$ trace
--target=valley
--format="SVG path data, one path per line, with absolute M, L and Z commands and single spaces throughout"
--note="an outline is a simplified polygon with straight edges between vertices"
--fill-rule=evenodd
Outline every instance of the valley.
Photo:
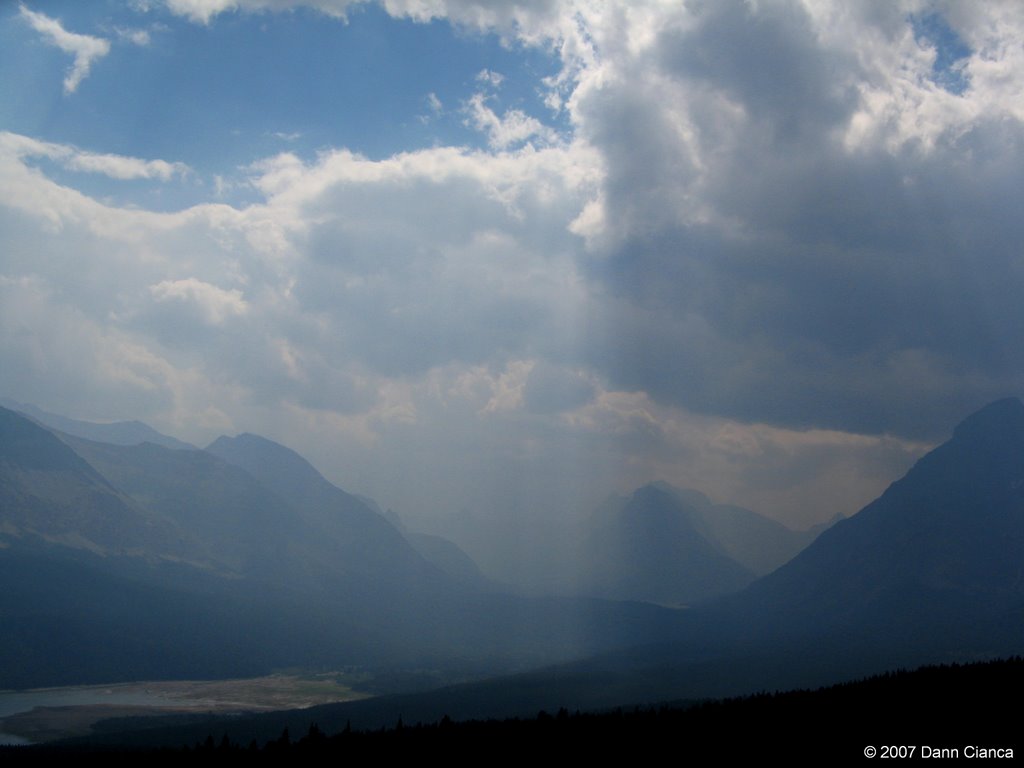
M 794 532 L 742 508 L 714 504 L 700 492 L 653 482 L 596 510 L 579 542 L 587 566 L 547 595 L 528 595 L 486 577 L 456 545 L 439 537 L 426 540 L 391 522 L 371 499 L 352 495 L 330 483 L 298 453 L 256 434 L 219 438 L 206 449 L 108 443 L 72 435 L 0 408 L 0 574 L 6 589 L 0 595 L 0 679 L 9 709 L 0 731 L 31 742 L 70 738 L 172 745 L 204 728 L 224 729 L 241 743 L 271 739 L 282 727 L 308 728 L 310 718 L 326 731 L 385 728 L 401 717 L 413 722 L 529 717 L 542 710 L 595 712 L 623 706 L 739 697 L 755 691 L 822 687 L 902 667 L 1011 658 L 1024 644 L 1020 566 L 1024 555 L 1024 404 L 1012 398 L 994 402 L 960 422 L 953 434 L 861 512 L 822 531 Z M 348 670 L 321 674 L 273 673 L 296 668 Z
M 883 743 L 908 756 L 976 759 L 1024 754 L 1018 715 L 1024 632 L 1024 2 L 1016 0 L 21 0 L 0 3 L 0 736 L 0 762 L 119 753 L 132 765 L 262 754 L 331 763 L 455 754 L 487 759 L 760 764 L 865 762 Z
M 332 702 L 352 701 L 371 695 L 357 689 L 361 675 L 335 672 L 314 675 L 276 674 L 257 678 L 199 681 L 148 681 L 103 685 L 89 685 L 16 691 L 0 691 L 0 743 L 40 743 L 90 734 L 97 723 L 110 718 L 159 716 L 164 715 L 204 715 L 299 709 Z

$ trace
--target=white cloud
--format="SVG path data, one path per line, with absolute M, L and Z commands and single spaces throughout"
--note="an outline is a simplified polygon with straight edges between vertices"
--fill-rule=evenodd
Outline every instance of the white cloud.
M 24 5 L 19 6 L 21 16 L 51 44 L 74 56 L 74 63 L 64 81 L 64 91 L 72 94 L 88 75 L 93 62 L 109 53 L 110 42 L 102 38 L 70 32 L 64 29 L 59 20 L 48 17 L 43 14 L 31 10 Z
M 425 102 L 428 110 L 428 114 L 421 114 L 417 116 L 418 121 L 425 125 L 443 114 L 444 110 L 443 104 L 439 97 L 433 91 L 426 95 Z
M 182 176 L 190 171 L 184 163 L 174 163 L 161 160 L 145 160 L 126 156 L 85 152 L 70 146 L 41 141 L 9 132 L 0 132 L 0 148 L 18 157 L 45 157 L 58 162 L 68 170 L 102 174 L 118 180 L 149 179 L 169 180 L 175 176 Z
M 115 30 L 119 38 L 137 46 L 144 47 L 150 45 L 151 41 L 150 33 L 146 30 L 140 29 L 116 28 Z
M 487 97 L 480 92 L 472 96 L 466 105 L 470 125 L 487 134 L 489 145 L 494 149 L 505 150 L 513 146 L 533 141 L 540 145 L 553 144 L 558 140 L 557 132 L 520 110 L 509 110 L 499 117 L 486 103 Z
M 181 163 L 172 163 L 161 160 L 143 160 L 136 158 L 115 155 L 75 152 L 66 158 L 65 165 L 69 170 L 98 173 L 117 179 L 126 180 L 144 178 L 154 178 L 166 181 L 177 175 L 184 175 L 188 167 Z
M 476 76 L 476 80 L 479 82 L 486 83 L 495 88 L 500 87 L 505 78 L 501 73 L 495 72 L 488 69 L 482 69 Z
M 166 5 L 171 12 L 185 17 L 196 23 L 208 24 L 219 14 L 236 11 L 260 12 L 271 11 L 282 11 L 302 7 L 310 7 L 330 16 L 345 18 L 349 9 L 364 3 L 367 0 L 165 0 Z
M 177 410 L 179 403 L 185 411 L 206 399 L 209 408 L 209 391 L 201 373 L 174 364 L 141 340 L 135 332 L 117 326 L 68 300 L 43 277 L 7 277 L 0 273 L 0 352 L 6 364 L 0 372 L 0 389 L 25 392 L 40 401 L 60 401 L 65 409 L 98 418 L 114 417 L 124 409 L 150 414 Z M 76 383 L 70 390 L 60 383 L 68 381 Z
M 240 289 L 225 289 L 194 278 L 175 280 L 165 280 L 150 286 L 149 291 L 157 302 L 180 302 L 194 305 L 202 314 L 207 323 L 220 326 L 228 317 L 246 314 L 249 308 Z
M 235 0 L 166 0 L 166 5 L 171 12 L 184 16 L 197 23 L 208 24 L 212 18 L 221 13 L 237 9 L 241 4 Z M 257 7 L 255 3 L 252 7 Z

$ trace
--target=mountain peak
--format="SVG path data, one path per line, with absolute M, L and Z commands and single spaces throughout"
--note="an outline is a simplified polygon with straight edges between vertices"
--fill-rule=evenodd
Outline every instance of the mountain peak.
M 954 430 L 954 439 L 959 441 L 983 439 L 988 440 L 999 437 L 1014 437 L 1020 440 L 1024 435 L 1024 404 L 1017 397 L 1008 397 L 991 403 L 963 420 Z

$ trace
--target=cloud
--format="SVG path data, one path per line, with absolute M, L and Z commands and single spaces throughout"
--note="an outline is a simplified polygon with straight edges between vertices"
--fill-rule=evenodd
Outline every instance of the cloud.
M 994 10 L 946 18 L 971 52 L 962 65 L 971 85 L 959 96 L 935 84 L 932 44 L 915 35 L 909 14 L 922 4 L 881 8 L 861 4 L 725 3 L 608 19 L 626 23 L 611 50 L 599 26 L 593 35 L 601 64 L 584 70 L 569 102 L 577 137 L 599 151 L 604 172 L 599 194 L 574 223 L 594 256 L 586 268 L 593 290 L 607 299 L 593 309 L 588 363 L 618 389 L 647 392 L 659 402 L 718 416 L 802 428 L 817 426 L 860 432 L 892 431 L 935 438 L 952 421 L 989 399 L 1024 388 L 1024 360 L 1012 340 L 1024 329 L 1011 306 L 1022 285 L 1013 250 L 1022 232 L 1008 202 L 1021 177 L 1014 163 L 1024 140 L 1017 91 L 1024 79 L 1024 67 L 1011 41 L 1021 31 L 1020 19 Z M 979 77 L 979 72 L 998 67 L 1004 79 Z
M 148 46 L 151 42 L 150 34 L 147 30 L 141 29 L 115 28 L 115 30 L 119 38 L 137 46 L 143 47 Z
M 596 392 L 595 384 L 583 373 L 554 365 L 546 361 L 542 361 L 533 366 L 525 383 L 522 394 L 525 406 L 532 412 L 550 414 L 577 408 L 589 402 Z
M 144 179 L 157 179 L 165 182 L 176 176 L 183 176 L 189 172 L 189 167 L 182 163 L 173 163 L 162 160 L 145 160 L 119 155 L 85 152 L 69 146 L 41 141 L 9 132 L 0 132 L 0 148 L 19 157 L 44 157 L 58 162 L 66 169 L 80 172 L 97 173 L 119 180 Z
M 166 6 L 171 12 L 185 17 L 196 23 L 208 24 L 217 16 L 223 13 L 239 11 L 258 12 L 291 10 L 300 7 L 310 7 L 330 16 L 345 18 L 350 8 L 363 4 L 367 0 L 165 0 Z
M 441 19 L 479 31 L 493 31 L 534 41 L 541 38 L 548 39 L 572 11 L 572 4 L 561 3 L 556 0 L 529 0 L 509 3 L 477 2 L 473 0 L 435 0 L 431 3 L 420 0 L 383 0 L 381 4 L 390 15 L 425 22 Z M 331 17 L 346 19 L 350 10 L 365 4 L 369 0 L 163 0 L 172 13 L 185 17 L 196 23 L 208 24 L 219 14 L 231 12 L 277 12 L 303 8 L 311 8 Z M 570 19 L 568 23 L 575 26 L 575 21 Z
M 67 156 L 64 160 L 65 167 L 71 170 L 104 174 L 112 178 L 124 180 L 153 178 L 165 181 L 176 175 L 185 175 L 188 167 L 181 163 L 171 163 L 161 160 L 141 160 L 136 158 L 106 154 L 96 154 L 84 152 L 76 152 Z
M 505 79 L 503 74 L 487 69 L 482 69 L 476 76 L 476 80 L 479 82 L 485 83 L 495 88 L 499 88 Z
M 543 337 L 544 354 L 604 379 L 613 390 L 645 392 L 662 404 L 726 418 L 867 432 L 893 429 L 916 437 L 933 436 L 952 418 L 989 398 L 1021 387 L 1024 363 L 1011 338 L 1021 329 L 1013 298 L 1021 286 L 1011 249 L 1022 233 L 1011 204 L 1020 185 L 1014 161 L 1021 149 L 1022 57 L 1014 42 L 1023 22 L 1012 10 L 909 3 L 881 8 L 842 3 L 721 3 L 681 8 L 649 4 L 516 4 L 438 3 L 429 9 L 398 2 L 385 6 L 395 16 L 442 17 L 557 48 L 565 67 L 559 77 L 572 132 L 562 137 L 520 110 L 499 111 L 484 93 L 473 95 L 466 106 L 469 121 L 489 137 L 490 154 L 444 148 L 371 161 L 339 148 L 308 162 L 288 153 L 253 164 L 251 182 L 268 204 L 225 215 L 246 225 L 216 228 L 217 237 L 275 260 L 294 282 L 291 296 L 315 309 L 333 327 L 347 327 L 346 345 L 363 365 L 390 375 L 508 354 L 535 357 L 533 334 Z M 935 84 L 936 43 L 913 25 L 932 12 L 964 43 L 957 60 L 970 86 L 958 95 Z M 242 11 L 293 7 L 295 3 L 232 4 Z M 192 5 L 207 21 L 227 4 Z M 342 14 L 347 3 L 313 3 L 321 11 Z M 558 293 L 568 284 L 572 311 L 563 310 Z M 82 155 L 69 166 L 99 165 Z
M 166 0 L 167 7 L 173 13 L 184 16 L 197 23 L 208 24 L 212 18 L 219 14 L 237 9 L 241 4 L 233 0 Z M 271 3 L 265 3 L 264 7 L 269 6 Z M 260 7 L 254 3 L 251 7 Z
M 192 305 L 197 308 L 207 323 L 214 325 L 221 325 L 228 317 L 242 315 L 248 311 L 248 305 L 239 289 L 225 289 L 194 278 L 175 280 L 165 280 L 150 286 L 148 290 L 157 302 L 178 302 Z
M 486 104 L 487 98 L 482 92 L 472 96 L 467 103 L 465 109 L 468 114 L 468 123 L 488 136 L 488 143 L 493 149 L 503 150 L 532 141 L 540 145 L 556 143 L 558 136 L 554 130 L 520 110 L 512 109 L 499 116 Z
M 97 418 L 118 418 L 123 409 L 140 414 L 159 412 L 179 404 L 186 410 L 193 405 L 200 421 L 213 410 L 201 374 L 179 367 L 139 339 L 137 333 L 120 328 L 60 295 L 47 277 L 8 277 L 0 274 L 0 353 L 5 361 L 0 377 L 0 386 L 6 391 L 26 392 L 39 401 L 59 401 L 67 411 L 91 415 Z M 66 381 L 74 381 L 74 387 L 64 386 Z
M 440 98 L 433 91 L 427 94 L 425 101 L 430 114 L 418 116 L 421 122 L 426 123 L 435 118 L 443 114 L 444 110 L 444 106 Z
M 420 376 L 445 365 L 477 365 L 524 347 L 536 329 L 548 324 L 552 343 L 573 327 L 571 236 L 563 223 L 593 180 L 578 171 L 572 153 L 557 149 L 495 155 L 449 148 L 431 149 L 374 162 L 344 151 L 328 152 L 309 164 L 288 153 L 253 165 L 250 182 L 267 200 L 243 209 L 211 204 L 168 214 L 114 208 L 53 182 L 28 162 L 39 154 L 69 162 L 79 151 L 11 134 L 0 137 L 0 210 L 6 210 L 5 239 L 13 248 L 0 263 L 0 275 L 33 274 L 98 324 L 109 322 L 183 366 L 249 390 L 248 400 L 281 407 L 283 401 L 347 412 L 374 402 L 389 377 Z
M 64 91 L 69 94 L 74 92 L 78 86 L 88 75 L 93 62 L 108 54 L 110 49 L 110 43 L 106 39 L 70 32 L 64 29 L 59 20 L 48 17 L 43 14 L 31 10 L 24 5 L 19 5 L 20 16 L 26 21 L 51 44 L 74 56 L 74 63 L 64 81 Z
M 186 424 L 188 408 L 204 414 L 207 423 L 263 431 L 323 457 L 342 484 L 357 477 L 356 488 L 415 514 L 417 505 L 537 513 L 659 477 L 804 523 L 857 509 L 960 418 L 994 397 L 1024 391 L 1018 208 L 1024 167 L 1024 13 L 1016 5 L 904 2 L 384 3 L 389 14 L 410 19 L 446 18 L 461 28 L 497 34 L 514 46 L 537 45 L 560 56 L 561 69 L 537 88 L 555 98 L 569 127 L 560 134 L 519 109 L 503 110 L 491 84 L 468 99 L 464 117 L 489 140 L 481 151 L 441 146 L 371 159 L 343 146 L 260 158 L 221 183 L 249 187 L 254 199 L 245 206 L 197 205 L 177 213 L 120 209 L 47 178 L 44 157 L 66 168 L 163 180 L 189 171 L 176 164 L 93 153 L 36 139 L 0 134 L 0 232 L 7 294 L 27 297 L 0 324 L 9 394 L 57 372 L 72 382 L 59 326 L 105 363 L 87 366 L 86 394 L 77 401 L 109 409 L 111 416 L 148 415 Z M 299 6 L 295 2 L 173 2 L 170 9 L 200 23 L 214 23 L 218 12 L 268 11 Z M 940 49 L 955 33 L 961 89 L 937 76 Z M 915 20 L 938 14 L 939 42 L 915 29 Z M 351 3 L 320 1 L 306 5 L 334 15 L 350 10 Z M 115 412 L 121 400 L 149 408 L 138 413 Z

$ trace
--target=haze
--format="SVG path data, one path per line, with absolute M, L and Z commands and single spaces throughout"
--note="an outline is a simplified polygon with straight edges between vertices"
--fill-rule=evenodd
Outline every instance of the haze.
M 1024 7 L 1001 2 L 745 2 L 679 3 L 281 0 L 137 0 L 123 3 L 25 2 L 0 11 L 0 395 L 93 422 L 135 418 L 200 447 L 221 434 L 258 433 L 295 448 L 342 488 L 371 497 L 423 531 L 481 530 L 515 552 L 529 550 L 530 533 L 592 510 L 602 499 L 659 478 L 802 528 L 857 511 L 978 406 L 1024 388 L 1021 147 L 1024 136 Z

